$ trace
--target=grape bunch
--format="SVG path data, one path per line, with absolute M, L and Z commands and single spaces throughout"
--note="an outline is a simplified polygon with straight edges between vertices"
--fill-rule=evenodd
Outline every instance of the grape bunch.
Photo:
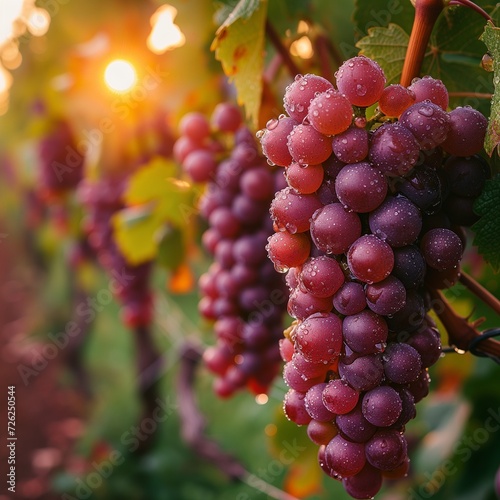
M 284 379 L 289 388 L 284 400 L 284 410 L 288 418 L 299 425 L 306 425 L 309 438 L 319 446 L 318 463 L 329 476 L 341 481 L 352 498 L 371 498 L 380 490 L 383 479 L 405 477 L 409 467 L 407 443 L 403 434 L 407 422 L 416 416 L 415 404 L 429 393 L 429 368 L 441 355 L 441 340 L 435 324 L 428 314 L 432 304 L 428 290 L 451 287 L 459 277 L 460 263 L 466 242 L 464 228 L 477 220 L 472 207 L 490 173 L 488 163 L 480 156 L 487 125 L 484 115 L 467 106 L 448 111 L 448 91 L 441 81 L 428 76 L 414 80 L 410 86 L 388 85 L 381 66 L 367 57 L 358 56 L 344 62 L 336 74 L 336 85 L 314 74 L 298 75 L 284 93 L 285 112 L 256 134 L 269 163 L 282 167 L 288 185 L 276 193 L 270 209 L 275 232 L 268 240 L 267 249 L 270 260 L 284 274 L 290 290 L 288 313 L 295 319 L 280 343 Z M 366 119 L 366 108 L 379 103 L 372 119 Z
M 38 188 L 42 198 L 48 202 L 52 200 L 60 198 L 64 193 L 75 188 L 82 178 L 83 170 L 83 157 L 77 150 L 76 140 L 69 123 L 66 120 L 60 119 L 53 122 L 49 133 L 41 139 L 38 148 L 38 154 L 40 162 L 39 179 L 39 184 Z
M 200 277 L 199 284 L 202 297 L 199 304 L 201 316 L 213 321 L 217 342 L 203 353 L 205 364 L 216 376 L 213 390 L 221 397 L 227 397 L 245 386 L 255 394 L 265 393 L 279 371 L 281 363 L 278 341 L 282 337 L 283 323 L 288 295 L 284 280 L 267 258 L 265 247 L 267 238 L 274 232 L 268 210 L 275 191 L 285 185 L 282 175 L 271 171 L 264 158 L 258 151 L 258 145 L 252 133 L 243 125 L 240 109 L 230 103 L 221 103 L 215 109 L 210 119 L 198 112 L 188 113 L 180 122 L 181 136 L 174 146 L 174 154 L 192 180 L 207 185 L 199 203 L 200 214 L 209 224 L 202 237 L 203 246 L 215 258 L 207 272 Z
M 73 257 L 73 263 L 77 265 L 79 258 L 85 258 L 90 249 L 96 256 L 98 261 L 107 272 L 110 278 L 110 289 L 123 305 L 121 313 L 123 321 L 128 327 L 135 328 L 149 325 L 152 319 L 153 308 L 152 292 L 149 285 L 152 268 L 152 260 L 136 265 L 128 262 L 115 243 L 113 233 L 112 218 L 115 213 L 125 207 L 122 197 L 127 184 L 127 176 L 108 175 L 103 177 L 97 181 L 86 179 L 79 184 L 77 193 L 79 200 L 85 208 L 84 231 L 87 237 L 80 244 Z

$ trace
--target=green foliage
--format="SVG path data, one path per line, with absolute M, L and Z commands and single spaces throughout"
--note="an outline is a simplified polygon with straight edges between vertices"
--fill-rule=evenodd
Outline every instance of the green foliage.
M 263 88 L 262 75 L 264 64 L 265 25 L 267 10 L 267 1 L 263 1 L 258 5 L 253 1 L 240 1 L 229 14 L 218 30 L 211 47 L 215 52 L 216 59 L 221 62 L 224 72 L 234 84 L 237 91 L 238 103 L 245 106 L 246 114 L 255 129 L 258 125 L 258 118 Z
M 387 27 L 390 23 L 399 25 L 405 32 L 410 33 L 413 21 L 415 9 L 409 0 L 356 0 L 353 20 L 355 25 L 356 35 L 358 37 L 366 36 L 371 28 L 378 27 Z
M 158 244 L 162 229 L 167 222 L 179 227 L 186 227 L 194 205 L 194 194 L 187 184 L 176 179 L 177 167 L 175 163 L 161 158 L 157 158 L 134 174 L 130 179 L 127 191 L 124 196 L 127 207 L 114 215 L 113 220 L 115 240 L 122 252 L 131 264 L 138 264 L 154 258 L 158 250 Z M 179 257 L 175 252 L 170 257 L 174 260 L 170 264 L 173 268 Z
M 360 53 L 377 61 L 385 72 L 388 84 L 398 83 L 400 78 L 404 62 L 409 39 L 409 35 L 398 25 L 390 23 L 388 27 L 376 27 L 368 29 L 368 35 L 360 40 L 356 45 L 360 49 Z
M 487 134 L 485 140 L 485 151 L 491 156 L 494 150 L 500 143 L 500 29 L 488 24 L 485 29 L 481 39 L 486 45 L 491 56 L 493 57 L 494 77 L 493 81 L 495 90 L 491 106 L 491 113 L 489 119 Z
M 492 180 L 487 181 L 482 194 L 476 201 L 474 207 L 475 212 L 481 216 L 480 220 L 474 224 L 475 237 L 473 243 L 477 246 L 479 251 L 497 272 L 500 268 L 500 219 L 498 215 L 498 208 L 500 205 L 500 175 L 496 175 Z

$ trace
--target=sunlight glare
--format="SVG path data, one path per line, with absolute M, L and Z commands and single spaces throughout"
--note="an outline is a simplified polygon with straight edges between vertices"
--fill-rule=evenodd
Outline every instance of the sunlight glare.
M 0 46 L 3 44 L 15 35 L 14 30 L 14 22 L 21 17 L 24 5 L 24 0 L 0 0 L 0 10 L 1 14 L 0 19 Z
M 104 77 L 106 85 L 113 91 L 122 93 L 130 91 L 133 88 L 137 81 L 137 75 L 135 69 L 131 63 L 122 59 L 116 59 L 108 64 L 105 71 Z
M 185 37 L 181 30 L 174 22 L 177 11 L 174 7 L 167 4 L 160 7 L 151 17 L 152 30 L 147 40 L 148 47 L 154 54 L 161 54 L 168 50 L 183 46 L 185 43 Z

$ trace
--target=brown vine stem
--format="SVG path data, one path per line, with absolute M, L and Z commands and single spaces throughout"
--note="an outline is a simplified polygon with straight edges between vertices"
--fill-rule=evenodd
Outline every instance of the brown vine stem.
M 419 76 L 422 64 L 431 33 L 438 17 L 445 5 L 443 0 L 415 0 L 415 16 L 404 64 L 400 82 L 405 87 L 409 86 L 414 77 Z
M 465 92 L 449 92 L 449 96 L 452 97 L 467 97 L 492 100 L 493 94 L 489 93 L 481 93 L 469 92 L 463 91 Z
M 462 271 L 459 279 L 461 283 L 465 286 L 475 295 L 486 304 L 494 311 L 500 316 L 500 300 L 499 300 L 472 277 L 466 273 Z
M 238 480 L 264 493 L 275 500 L 298 500 L 297 498 L 283 491 L 251 473 L 234 457 L 222 450 L 217 442 L 208 438 L 205 434 L 206 422 L 198 407 L 195 395 L 194 388 L 196 369 L 202 356 L 202 349 L 196 344 L 186 340 L 181 349 L 181 363 L 178 376 L 177 387 L 178 401 L 181 425 L 181 433 L 184 440 L 199 456 L 218 467 L 225 475 L 234 480 Z
M 300 70 L 292 59 L 288 50 L 284 45 L 279 35 L 267 19 L 266 21 L 265 28 L 266 34 L 270 41 L 282 58 L 283 62 L 287 68 L 293 78 L 296 74 L 300 74 Z
M 444 296 L 439 290 L 433 289 L 428 289 L 429 293 L 432 299 L 433 309 L 443 324 L 448 334 L 449 340 L 449 344 L 463 351 L 468 351 L 471 343 L 475 338 L 481 335 L 473 325 L 469 324 L 466 319 L 456 314 Z M 478 345 L 477 349 L 485 353 L 496 357 L 500 357 L 500 342 L 490 338 L 484 340 Z

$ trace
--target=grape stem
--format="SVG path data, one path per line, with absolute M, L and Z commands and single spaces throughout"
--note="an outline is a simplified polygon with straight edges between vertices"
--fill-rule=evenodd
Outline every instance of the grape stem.
M 297 498 L 277 488 L 251 473 L 234 457 L 222 450 L 217 442 L 208 438 L 205 434 L 206 421 L 200 412 L 197 403 L 194 390 L 196 370 L 202 356 L 202 349 L 198 344 L 188 340 L 183 343 L 180 352 L 181 363 L 177 381 L 177 392 L 182 436 L 186 442 L 199 456 L 218 467 L 221 471 L 234 480 L 238 480 L 264 493 L 275 500 L 298 500 Z
M 457 5 L 467 7 L 473 10 L 478 13 L 488 21 L 492 23 L 494 25 L 492 18 L 488 15 L 486 11 L 485 11 L 478 5 L 470 0 L 451 0 L 449 3 L 450 6 Z
M 475 295 L 500 316 L 500 301 L 492 294 L 473 278 L 469 275 L 462 271 L 459 279 L 461 283 L 465 286 Z
M 449 340 L 449 344 L 463 351 L 468 351 L 471 343 L 475 338 L 481 335 L 473 325 L 469 324 L 466 319 L 456 314 L 440 290 L 433 289 L 429 289 L 429 293 L 432 299 L 434 310 L 444 326 L 448 334 Z M 500 342 L 491 338 L 483 340 L 477 347 L 477 350 L 500 359 Z
M 300 69 L 298 67 L 292 59 L 288 50 L 282 42 L 280 37 L 274 28 L 268 20 L 266 20 L 265 28 L 266 34 L 272 44 L 280 55 L 282 59 L 283 63 L 287 68 L 291 75 L 293 77 L 300 73 Z
M 422 64 L 430 37 L 432 31 L 436 21 L 445 6 L 443 0 L 415 0 L 415 16 L 401 77 L 400 84 L 406 87 L 410 85 L 413 78 L 419 76 Z

